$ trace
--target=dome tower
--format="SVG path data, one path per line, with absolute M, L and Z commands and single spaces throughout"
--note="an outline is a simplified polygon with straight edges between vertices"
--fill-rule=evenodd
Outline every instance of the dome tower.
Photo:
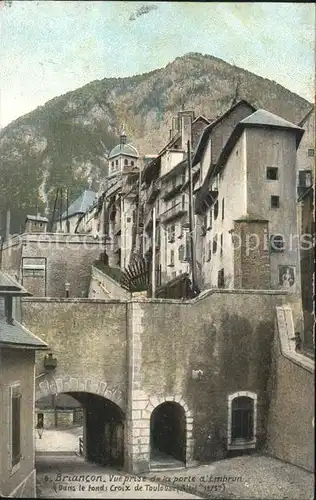
M 109 166 L 108 177 L 111 178 L 119 175 L 124 171 L 122 170 L 129 167 L 132 169 L 136 166 L 139 158 L 138 152 L 136 148 L 130 144 L 127 143 L 127 136 L 124 127 L 122 127 L 120 135 L 120 143 L 112 149 L 110 153 L 108 158 Z

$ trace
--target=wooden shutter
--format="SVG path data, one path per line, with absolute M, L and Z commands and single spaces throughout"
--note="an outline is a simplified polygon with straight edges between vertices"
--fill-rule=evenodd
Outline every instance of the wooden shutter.
M 12 462 L 12 466 L 16 465 L 20 461 L 21 455 L 20 442 L 21 444 L 21 395 L 18 388 L 13 388 L 12 392 L 11 403 L 12 412 L 11 416 L 12 422 L 11 420 L 12 430 L 11 442 Z

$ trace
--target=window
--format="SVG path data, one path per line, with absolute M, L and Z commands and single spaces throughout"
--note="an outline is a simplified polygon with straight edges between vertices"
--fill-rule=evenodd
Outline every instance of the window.
M 117 159 L 115 163 L 116 165 L 117 167 L 118 165 L 118 161 Z
M 271 208 L 275 208 L 273 209 L 279 208 L 280 205 L 279 200 L 279 196 L 271 196 Z
M 114 166 L 114 162 L 113 160 L 111 164 L 112 166 L 113 168 Z
M 239 439 L 251 440 L 253 437 L 253 400 L 248 397 L 243 396 L 235 398 L 232 402 L 232 440 Z
M 17 465 L 20 461 L 21 457 L 21 394 L 19 385 L 11 386 L 11 466 L 13 467 Z
M 217 234 L 213 239 L 213 243 L 212 248 L 213 246 L 212 253 L 215 254 L 216 254 L 217 250 Z
M 256 442 L 256 426 L 257 404 L 257 395 L 247 391 L 242 391 L 228 396 L 228 449 L 240 449 L 255 448 Z
M 174 252 L 172 249 L 170 252 L 170 264 L 168 265 L 173 266 L 174 266 Z
M 222 200 L 222 221 L 224 218 L 224 197 Z
M 128 165 L 128 161 L 126 158 L 124 161 L 124 165 Z
M 131 161 L 131 165 L 133 168 L 134 164 L 134 161 Z
M 266 178 L 269 180 L 278 180 L 278 168 L 276 167 L 267 167 L 266 172 Z
M 222 256 L 223 252 L 223 232 L 220 236 L 220 253 Z
M 218 211 L 219 209 L 218 204 L 218 200 L 217 200 L 214 205 L 214 220 L 216 220 L 218 216 Z
M 212 242 L 210 239 L 208 242 L 207 257 L 207 261 L 210 261 L 212 256 Z
M 314 149 L 312 148 L 310 149 L 308 149 L 308 157 L 314 157 Z
M 282 235 L 272 235 L 270 238 L 270 250 L 276 252 L 280 252 L 284 251 L 285 247 L 285 244 L 284 239 Z
M 222 267 L 222 269 L 218 271 L 218 288 L 224 288 L 224 270 Z
M 175 225 L 170 225 L 172 226 L 168 226 L 168 242 L 172 243 L 173 242 L 175 241 Z
M 307 188 L 311 186 L 312 186 L 312 171 L 310 170 L 299 170 L 298 175 L 298 187 Z
M 185 261 L 185 247 L 182 243 L 182 245 L 180 245 L 178 251 L 179 261 L 181 262 Z

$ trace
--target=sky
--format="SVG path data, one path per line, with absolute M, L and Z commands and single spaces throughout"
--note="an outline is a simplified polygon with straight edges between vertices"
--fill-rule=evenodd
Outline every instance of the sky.
M 10 4 L 0 0 L 0 128 L 55 97 L 80 87 L 92 81 L 110 77 L 124 77 L 147 72 L 164 66 L 176 58 L 190 52 L 198 52 L 215 56 L 266 78 L 273 80 L 310 101 L 314 101 L 315 89 L 315 8 L 313 4 L 295 3 L 249 3 L 165 2 L 101 1 L 14 0 Z

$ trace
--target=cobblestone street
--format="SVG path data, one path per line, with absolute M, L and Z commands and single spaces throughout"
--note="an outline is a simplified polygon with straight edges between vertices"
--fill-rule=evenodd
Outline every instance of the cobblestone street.
M 198 494 L 207 498 L 226 499 L 234 498 L 243 499 L 307 500 L 314 498 L 314 475 L 302 469 L 270 457 L 252 455 L 222 460 L 209 465 L 205 465 L 179 471 L 151 472 L 144 477 L 157 480 L 162 479 L 166 485 L 170 481 L 176 486 L 184 488 L 188 491 L 194 491 Z

